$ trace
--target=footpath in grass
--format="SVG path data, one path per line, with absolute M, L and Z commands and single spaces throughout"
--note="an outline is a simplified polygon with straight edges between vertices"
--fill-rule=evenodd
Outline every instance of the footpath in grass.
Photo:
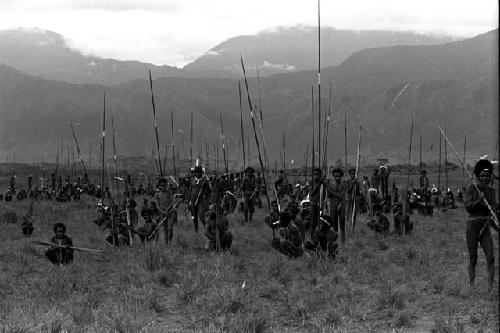
M 74 264 L 67 267 L 53 267 L 44 257 L 45 248 L 31 244 L 21 233 L 20 221 L 14 224 L 0 222 L 4 231 L 0 235 L 0 329 L 4 332 L 306 332 L 497 332 L 499 324 L 498 283 L 490 294 L 487 289 L 486 264 L 481 251 L 477 271 L 478 292 L 470 293 L 467 280 L 468 257 L 465 246 L 465 213 L 463 209 L 451 210 L 431 217 L 413 216 L 415 230 L 411 236 L 378 236 L 365 226 L 365 216 L 360 217 L 360 227 L 355 238 L 349 238 L 335 261 L 312 256 L 291 260 L 275 252 L 270 245 L 272 231 L 262 222 L 264 211 L 257 211 L 255 224 L 241 226 L 242 215 L 230 216 L 234 241 L 231 253 L 207 253 L 204 249 L 205 241 L 202 234 L 195 234 L 190 222 L 180 218 L 172 246 L 166 248 L 162 239 L 156 244 L 114 248 L 104 242 L 104 234 L 92 223 L 94 212 L 91 201 L 67 204 L 43 202 L 36 208 L 34 240 L 47 240 L 52 234 L 52 223 L 65 222 L 76 246 L 105 250 L 103 255 L 76 253 Z M 26 210 L 27 202 L 16 202 L 1 209 L 15 211 L 19 214 Z M 495 232 L 494 239 L 498 245 L 498 236 Z

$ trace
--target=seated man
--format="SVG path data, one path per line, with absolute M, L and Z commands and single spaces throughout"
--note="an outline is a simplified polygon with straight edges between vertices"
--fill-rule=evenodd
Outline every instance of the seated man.
M 34 227 L 32 222 L 29 216 L 28 215 L 24 215 L 23 217 L 22 228 L 23 235 L 27 236 L 31 236 L 32 232 L 34 231 Z
M 144 221 L 144 225 L 138 228 L 137 228 L 136 232 L 139 236 L 142 243 L 148 242 L 153 239 L 158 240 L 159 234 L 157 229 L 156 231 L 156 229 L 158 225 L 152 218 L 150 214 L 148 209 L 143 208 L 141 211 L 141 216 L 143 217 Z M 154 236 L 153 232 L 155 232 Z
M 399 235 L 402 235 L 402 229 L 403 223 L 405 230 L 405 234 L 410 234 L 413 228 L 413 224 L 410 220 L 410 215 L 407 211 L 403 219 L 403 207 L 401 203 L 398 203 L 394 205 L 394 209 L 393 211 L 394 215 L 394 219 L 395 233 Z
M 272 247 L 291 258 L 301 257 L 304 253 L 301 234 L 299 230 L 295 224 L 291 222 L 291 219 L 288 213 L 282 212 L 279 217 L 279 229 L 278 233 L 280 237 L 273 238 L 272 243 Z
M 325 252 L 330 259 L 334 259 L 336 257 L 338 250 L 338 242 L 337 244 L 338 235 L 336 231 L 332 227 L 333 221 L 331 217 L 325 215 L 320 217 L 320 222 L 318 227 L 314 233 L 313 232 L 312 240 L 305 243 L 305 247 L 307 251 L 312 251 L 316 249 Z
M 229 251 L 232 243 L 233 238 L 232 233 L 228 230 L 229 226 L 229 222 L 227 218 L 221 208 L 220 211 L 219 221 L 217 224 L 217 216 L 216 211 L 214 205 L 210 205 L 208 210 L 205 214 L 206 225 L 205 230 L 205 235 L 208 241 L 208 251 L 216 251 L 217 232 L 217 228 L 219 233 L 220 246 L 220 250 L 225 251 Z
M 50 247 L 45 253 L 46 257 L 54 264 L 60 265 L 72 263 L 73 259 L 74 248 L 67 248 L 73 246 L 72 239 L 65 235 L 66 230 L 66 226 L 62 223 L 56 223 L 53 228 L 55 235 L 51 238 L 50 242 L 56 246 Z
M 390 224 L 388 218 L 384 215 L 382 213 L 382 208 L 379 204 L 374 204 L 373 207 L 374 216 L 372 218 L 368 223 L 368 227 L 374 231 L 379 233 L 386 234 L 390 231 Z

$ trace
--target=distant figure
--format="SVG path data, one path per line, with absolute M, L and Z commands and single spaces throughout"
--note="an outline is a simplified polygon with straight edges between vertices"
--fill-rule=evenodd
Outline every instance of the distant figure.
M 206 227 L 204 233 L 207 239 L 208 243 L 208 251 L 215 251 L 217 248 L 216 244 L 217 238 L 217 230 L 219 234 L 220 246 L 220 250 L 225 251 L 229 251 L 232 243 L 233 237 L 232 233 L 228 230 L 229 228 L 229 222 L 221 208 L 220 211 L 219 221 L 217 221 L 217 216 L 216 211 L 214 205 L 210 205 L 209 210 L 205 213 Z
M 388 166 L 381 166 L 380 169 L 379 179 L 380 181 L 380 186 L 383 199 L 389 195 L 388 187 L 389 189 L 389 171 L 387 167 Z
M 72 263 L 74 250 L 73 248 L 66 248 L 68 247 L 72 247 L 73 243 L 71 238 L 65 235 L 66 229 L 65 224 L 61 223 L 56 223 L 53 228 L 55 235 L 51 238 L 50 242 L 59 246 L 54 246 L 49 248 L 45 253 L 46 257 L 54 264 L 60 265 L 64 265 Z
M 378 169 L 374 169 L 371 178 L 371 184 L 372 188 L 376 189 L 377 191 L 379 190 L 380 182 L 379 175 L 379 171 Z
M 342 169 L 337 168 L 332 171 L 333 181 L 329 183 L 328 188 L 327 195 L 330 201 L 330 216 L 332 219 L 332 226 L 335 231 L 341 235 L 341 242 L 344 243 L 345 241 L 345 204 L 347 192 L 347 188 L 346 184 L 342 182 L 342 178 L 344 174 Z
M 427 171 L 422 169 L 419 180 L 420 186 L 420 194 L 427 194 L 429 183 L 427 176 Z
M 31 236 L 32 232 L 34 231 L 34 227 L 32 222 L 29 216 L 28 215 L 24 215 L 23 218 L 22 227 L 22 231 L 23 235 L 27 236 L 27 237 Z

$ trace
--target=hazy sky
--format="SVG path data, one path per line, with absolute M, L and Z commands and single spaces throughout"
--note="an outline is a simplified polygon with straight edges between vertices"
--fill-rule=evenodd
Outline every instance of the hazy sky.
M 0 0 L 0 29 L 23 27 L 36 27 L 57 32 L 65 36 L 71 46 L 89 54 L 120 59 L 129 59 L 162 64 L 181 66 L 193 60 L 229 37 L 245 34 L 253 34 L 270 27 L 296 25 L 317 25 L 317 0 L 311 0 L 22 0 Z M 469 37 L 498 27 L 498 3 L 494 0 L 323 0 L 321 4 L 322 25 L 348 29 L 380 29 L 401 30 Z

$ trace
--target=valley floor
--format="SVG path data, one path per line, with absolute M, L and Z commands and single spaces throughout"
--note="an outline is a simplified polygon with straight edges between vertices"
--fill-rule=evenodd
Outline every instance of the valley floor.
M 31 244 L 21 233 L 19 218 L 17 224 L 7 224 L 1 221 L 0 248 L 0 331 L 6 332 L 497 332 L 499 327 L 498 282 L 491 293 L 487 292 L 486 267 L 483 253 L 479 251 L 477 292 L 469 293 L 467 271 L 468 256 L 465 245 L 465 211 L 461 208 L 451 211 L 436 213 L 433 218 L 414 215 L 415 229 L 411 236 L 378 236 L 365 226 L 365 216 L 359 217 L 360 225 L 355 239 L 349 238 L 335 261 L 313 257 L 290 260 L 274 251 L 270 245 L 272 232 L 263 222 L 264 211 L 257 211 L 255 224 L 241 226 L 242 214 L 230 216 L 234 238 L 232 254 L 205 253 L 203 233 L 195 234 L 191 223 L 180 213 L 173 246 L 166 247 L 161 236 L 159 243 L 145 246 L 136 243 L 130 247 L 113 248 L 104 242 L 104 235 L 92 222 L 95 213 L 92 200 L 83 202 L 65 204 L 44 201 L 35 206 L 35 231 L 31 239 L 47 241 L 52 235 L 52 225 L 57 222 L 65 222 L 76 246 L 105 250 L 103 256 L 76 252 L 74 264 L 61 268 L 52 266 L 44 257 L 44 247 Z M 18 218 L 27 210 L 28 202 L 17 202 L 10 205 L 2 202 L 0 217 L 7 211 L 17 211 Z M 498 255 L 498 234 L 494 231 L 495 247 Z

